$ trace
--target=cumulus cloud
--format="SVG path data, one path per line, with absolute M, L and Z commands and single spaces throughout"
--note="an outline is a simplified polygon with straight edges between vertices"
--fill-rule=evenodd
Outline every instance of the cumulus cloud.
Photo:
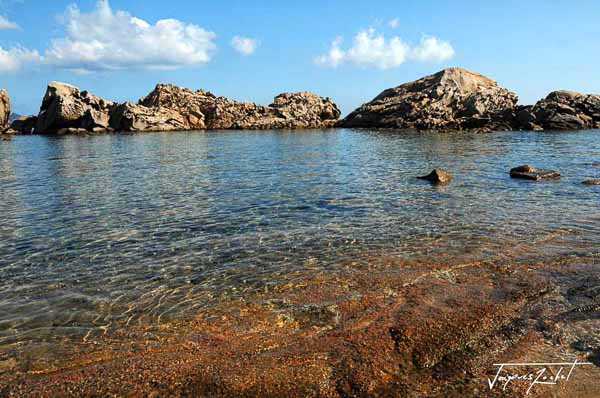
M 372 27 L 357 33 L 350 48 L 344 50 L 341 45 L 343 40 L 339 37 L 332 42 L 328 53 L 314 57 L 314 63 L 320 66 L 335 68 L 344 63 L 349 63 L 359 67 L 385 69 L 397 67 L 409 60 L 425 62 L 438 62 L 450 59 L 455 54 L 451 44 L 432 36 L 424 37 L 417 46 L 412 47 L 406 43 L 398 36 L 394 36 L 388 39 L 382 34 L 378 34 Z
M 0 30 L 13 29 L 19 29 L 19 27 L 16 23 L 9 20 L 5 17 L 0 15 Z
M 172 69 L 183 66 L 204 64 L 210 60 L 216 47 L 213 41 L 217 35 L 194 24 L 188 24 L 175 19 L 164 19 L 151 24 L 124 11 L 112 11 L 108 0 L 99 0 L 94 10 L 88 13 L 81 12 L 77 6 L 69 7 L 63 18 L 65 29 L 65 37 L 54 39 L 44 54 L 43 63 L 63 68 L 83 71 L 104 70 L 114 70 L 132 68 L 157 69 Z
M 398 18 L 394 18 L 388 22 L 388 25 L 389 27 L 394 29 L 399 27 L 400 22 Z
M 454 49 L 449 42 L 440 40 L 435 37 L 424 37 L 418 46 L 414 48 L 412 54 L 413 58 L 419 61 L 430 62 L 441 62 L 449 59 L 453 57 L 455 53 Z
M 331 44 L 330 49 L 328 53 L 317 57 L 313 61 L 318 65 L 326 67 L 331 67 L 335 68 L 341 63 L 342 63 L 347 54 L 341 49 L 342 39 L 341 37 L 337 37 Z
M 40 54 L 34 50 L 30 50 L 20 47 L 15 47 L 8 49 L 0 48 L 0 73 L 14 72 L 29 64 L 35 64 L 40 62 L 41 58 Z
M 241 54 L 246 56 L 251 55 L 254 53 L 259 45 L 259 42 L 256 40 L 248 37 L 238 36 L 234 36 L 231 41 L 231 44 L 234 49 Z

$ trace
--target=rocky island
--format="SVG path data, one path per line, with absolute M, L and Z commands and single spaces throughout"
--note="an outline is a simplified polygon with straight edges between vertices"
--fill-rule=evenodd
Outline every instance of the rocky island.
M 600 127 L 600 95 L 586 95 L 568 91 L 555 91 L 532 106 L 517 105 L 518 95 L 500 86 L 493 80 L 480 74 L 461 68 L 448 68 L 437 73 L 384 91 L 368 103 L 364 104 L 338 123 L 338 127 L 361 128 L 386 128 L 428 130 L 475 130 L 486 131 L 503 130 L 588 129 Z

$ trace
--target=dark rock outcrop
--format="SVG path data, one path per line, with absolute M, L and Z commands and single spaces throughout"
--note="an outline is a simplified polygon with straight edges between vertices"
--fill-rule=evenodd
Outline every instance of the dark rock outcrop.
M 9 131 L 11 131 L 15 134 L 30 134 L 34 131 L 37 121 L 37 116 L 21 116 L 11 122 L 10 126 Z
M 48 87 L 42 103 L 36 124 L 35 131 L 41 133 L 56 133 L 60 131 L 67 131 L 64 129 L 83 129 L 91 131 L 97 128 L 105 130 L 109 128 L 110 113 L 115 104 L 102 98 L 93 95 L 85 91 L 81 91 L 76 87 L 68 84 L 56 82 L 51 82 Z
M 535 167 L 528 165 L 523 165 L 514 168 L 510 170 L 510 177 L 518 179 L 534 180 L 551 179 L 555 179 L 560 178 L 560 173 L 557 171 L 536 169 Z
M 434 169 L 430 174 L 423 176 L 416 177 L 419 179 L 427 180 L 434 184 L 446 184 L 452 181 L 453 176 L 449 173 L 442 170 L 436 169 Z
M 0 133 L 7 128 L 10 115 L 10 101 L 7 93 L 3 88 L 0 92 Z
M 588 129 L 595 128 L 600 128 L 600 95 L 586 95 L 571 91 L 554 91 L 548 95 L 545 99 L 539 101 L 523 115 L 529 123 L 544 129 L 555 130 Z
M 338 124 L 342 127 L 358 127 L 440 130 L 457 129 L 511 129 L 514 110 L 518 99 L 517 95 L 501 87 L 494 81 L 482 75 L 460 68 L 450 68 L 415 81 L 384 91 L 369 103 L 363 105 L 349 115 Z

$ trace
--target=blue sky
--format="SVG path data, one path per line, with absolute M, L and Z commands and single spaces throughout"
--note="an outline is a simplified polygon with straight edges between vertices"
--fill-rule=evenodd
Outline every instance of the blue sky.
M 487 75 L 519 94 L 522 103 L 532 103 L 555 88 L 600 93 L 600 2 L 594 1 L 453 1 L 281 1 L 223 1 L 87 0 L 0 0 L 0 86 L 9 90 L 14 112 L 37 113 L 47 82 L 53 80 L 65 81 L 112 100 L 136 100 L 149 92 L 157 82 L 168 82 L 196 89 L 201 88 L 236 99 L 268 103 L 280 92 L 306 90 L 332 97 L 346 113 L 383 90 L 451 66 L 461 66 Z

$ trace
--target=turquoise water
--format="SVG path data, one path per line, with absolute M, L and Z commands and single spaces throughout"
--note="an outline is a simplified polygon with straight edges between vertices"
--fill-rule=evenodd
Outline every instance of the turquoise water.
M 518 258 L 588 254 L 600 249 L 600 187 L 581 185 L 582 179 L 600 177 L 600 169 L 591 164 L 600 161 L 600 131 L 554 133 L 512 132 L 478 135 L 337 130 L 296 132 L 231 131 L 66 137 L 21 136 L 0 145 L 0 350 L 6 351 L 36 343 L 58 341 L 65 337 L 80 339 L 135 324 L 158 324 L 170 319 L 191 316 L 206 306 L 292 279 L 301 271 L 342 272 L 339 265 L 354 261 L 374 261 L 381 255 L 424 261 L 466 261 L 504 256 L 512 261 Z M 509 168 L 525 163 L 561 171 L 564 177 L 559 181 L 532 182 L 509 179 Z M 438 166 L 456 175 L 449 186 L 437 187 L 413 177 L 427 173 Z

